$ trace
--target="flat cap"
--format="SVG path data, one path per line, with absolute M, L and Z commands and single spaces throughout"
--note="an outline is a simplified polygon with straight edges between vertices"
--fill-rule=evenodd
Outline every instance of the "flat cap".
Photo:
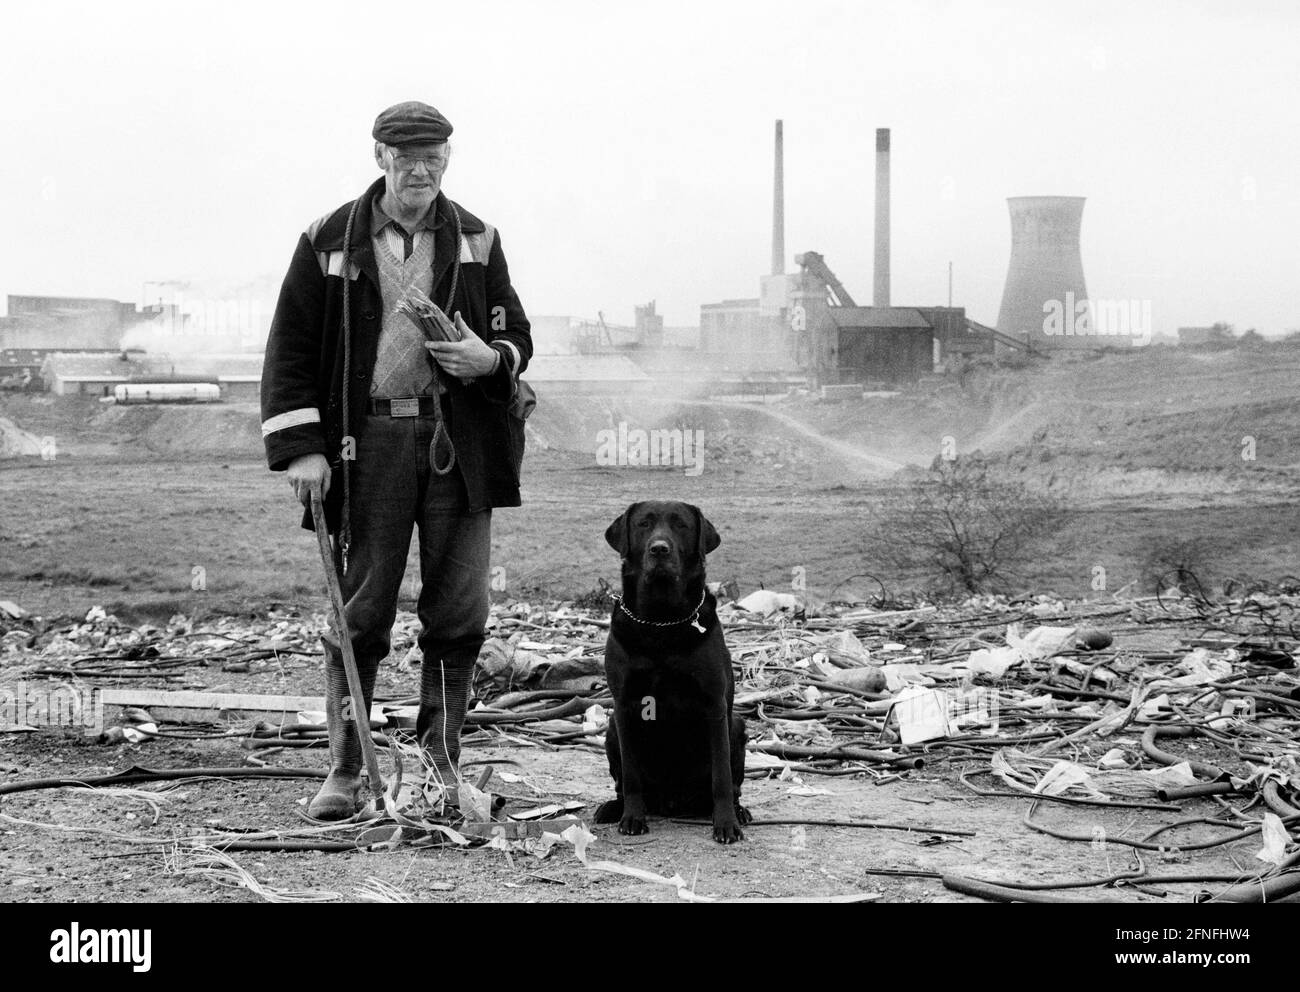
M 409 101 L 394 105 L 381 112 L 375 121 L 372 133 L 374 139 L 388 145 L 397 145 L 446 141 L 452 132 L 452 124 L 435 108 L 419 101 Z

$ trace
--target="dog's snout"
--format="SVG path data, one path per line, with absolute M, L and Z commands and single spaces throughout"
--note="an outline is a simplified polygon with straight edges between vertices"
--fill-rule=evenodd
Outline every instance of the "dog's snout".
M 667 557 L 671 552 L 671 546 L 668 541 L 661 539 L 655 539 L 648 545 L 648 549 L 649 554 L 655 557 Z

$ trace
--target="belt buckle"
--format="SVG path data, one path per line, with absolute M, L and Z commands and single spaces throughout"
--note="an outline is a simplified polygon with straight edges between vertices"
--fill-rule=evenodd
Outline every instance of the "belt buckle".
M 396 418 L 417 417 L 419 413 L 419 397 L 410 397 L 407 398 L 390 399 L 390 416 Z

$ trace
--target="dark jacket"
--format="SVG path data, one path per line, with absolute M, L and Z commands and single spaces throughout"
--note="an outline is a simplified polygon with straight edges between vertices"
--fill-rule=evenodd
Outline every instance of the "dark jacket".
M 278 299 L 267 342 L 261 389 L 262 427 L 268 463 L 272 471 L 284 471 L 295 457 L 310 453 L 325 454 L 332 470 L 326 513 L 330 531 L 338 531 L 343 493 L 342 471 L 344 350 L 342 328 L 344 232 L 352 202 L 317 220 L 301 235 Z M 519 479 L 524 443 L 523 422 L 509 410 L 518 381 L 532 354 L 530 326 L 511 282 L 497 231 L 457 204 L 463 235 L 457 249 L 449 200 L 439 192 L 436 204 L 433 301 L 443 307 L 450 289 L 453 253 L 459 251 L 460 273 L 450 317 L 458 310 L 471 329 L 503 354 L 496 373 L 463 384 L 452 376 L 442 376 L 450 394 L 450 433 L 466 489 L 469 511 L 520 504 Z M 349 432 L 360 445 L 363 433 L 382 317 L 379 277 L 371 239 L 371 199 L 384 188 L 382 176 L 361 198 L 351 237 L 349 303 L 351 332 L 350 375 L 347 392 Z M 518 350 L 519 366 L 514 368 L 515 356 L 503 342 L 510 342 Z M 304 514 L 303 526 L 311 529 L 310 512 Z

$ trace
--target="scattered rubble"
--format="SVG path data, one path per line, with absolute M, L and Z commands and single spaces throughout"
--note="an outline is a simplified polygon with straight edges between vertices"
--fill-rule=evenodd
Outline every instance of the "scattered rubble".
M 797 597 L 762 590 L 718 607 L 738 676 L 735 708 L 750 727 L 749 773 L 792 780 L 800 795 L 817 795 L 807 776 L 850 775 L 881 786 L 902 782 L 918 767 L 948 769 L 972 796 L 1030 800 L 1025 826 L 1068 840 L 1094 839 L 1044 827 L 1033 815 L 1040 802 L 1177 812 L 1182 802 L 1212 802 L 1218 816 L 1179 822 L 1224 824 L 1221 839 L 1184 845 L 1185 852 L 1251 839 L 1261 860 L 1255 888 L 1273 898 L 1299 888 L 1295 842 L 1300 823 L 1300 671 L 1296 666 L 1298 589 L 1279 586 L 1221 600 L 1174 592 L 1144 599 L 1065 603 L 1053 598 L 974 597 L 962 603 L 884 610 L 848 603 L 811 604 Z M 48 622 L 5 600 L 0 603 L 0 696 L 16 680 L 55 680 L 116 690 L 206 689 L 290 663 L 302 670 L 299 689 L 318 693 L 319 641 L 325 616 L 278 609 L 259 617 L 226 617 L 197 623 L 179 614 L 162 626 L 125 624 L 96 607 L 78 622 Z M 472 735 L 540 746 L 602 749 L 611 700 L 602 673 L 608 610 L 516 602 L 493 607 L 468 721 Z M 535 793 L 515 811 L 486 785 L 463 785 L 458 817 L 420 785 L 419 752 L 404 734 L 413 725 L 415 699 L 377 696 L 372 731 L 407 781 L 405 811 L 380 824 L 359 817 L 351 834 L 331 833 L 326 850 L 445 844 L 497 847 L 509 856 L 541 857 L 584 839 L 574 829 L 581 804 Z M 176 719 L 152 704 L 119 712 L 105 739 L 143 750 L 166 748 L 166 737 L 235 737 L 243 742 L 250 769 L 267 768 L 273 754 L 326 743 L 319 715 L 308 709 L 273 720 Z M 415 616 L 402 613 L 395 628 L 390 664 L 418 667 Z M 1110 839 L 1138 850 L 1171 850 L 1179 845 L 1176 822 L 1143 836 Z M 194 848 L 232 850 L 251 839 L 213 832 Z M 278 832 L 263 843 L 315 844 L 316 835 Z M 501 774 L 501 787 L 518 804 L 519 777 Z M 952 879 L 958 891 L 994 891 L 973 880 Z M 190 867 L 216 864 L 191 855 Z

